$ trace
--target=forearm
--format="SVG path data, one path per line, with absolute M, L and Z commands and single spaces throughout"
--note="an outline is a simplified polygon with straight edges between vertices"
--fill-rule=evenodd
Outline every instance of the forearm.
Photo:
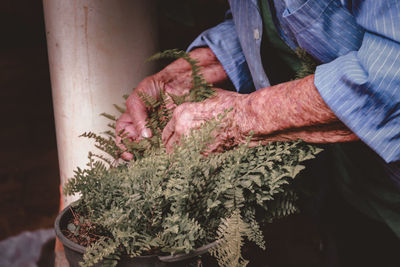
M 258 135 L 253 137 L 252 143 L 267 143 L 273 141 L 283 141 L 296 140 L 300 139 L 307 142 L 312 143 L 325 143 L 348 142 L 358 140 L 357 136 L 341 123 L 334 123 L 318 126 L 313 126 L 295 129 L 287 130 L 282 131 L 271 134 L 265 135 Z
M 246 109 L 245 113 L 247 117 L 244 124 L 240 125 L 244 133 L 254 132 L 254 141 L 265 141 L 292 140 L 301 139 L 308 142 L 321 143 L 344 142 L 356 140 L 359 138 L 353 133 L 343 124 L 338 119 L 325 103 L 314 86 L 314 76 L 311 75 L 302 79 L 293 81 L 262 89 L 247 96 L 244 100 L 243 108 Z

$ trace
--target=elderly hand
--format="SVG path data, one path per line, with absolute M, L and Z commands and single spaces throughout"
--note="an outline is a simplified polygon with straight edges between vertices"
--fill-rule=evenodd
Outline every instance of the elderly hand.
M 132 141 L 139 140 L 143 138 L 147 138 L 152 136 L 151 131 L 146 126 L 148 116 L 146 107 L 140 96 L 142 94 L 148 95 L 157 99 L 160 97 L 160 92 L 163 91 L 169 94 L 180 96 L 187 94 L 192 86 L 192 70 L 190 64 L 183 59 L 178 59 L 158 73 L 143 80 L 127 99 L 126 104 L 126 112 L 117 120 L 116 127 L 116 144 L 124 150 L 126 150 L 121 142 L 121 134 Z M 200 48 L 191 52 L 190 56 L 198 61 L 198 65 L 202 67 L 201 72 L 208 83 L 220 83 L 228 78 L 222 66 L 209 48 Z M 126 152 L 121 155 L 122 159 L 130 160 L 133 156 Z M 173 109 L 175 107 L 172 101 L 167 101 L 171 103 L 167 108 Z
M 214 88 L 216 94 L 214 97 L 198 103 L 185 103 L 177 107 L 174 112 L 171 119 L 164 129 L 162 136 L 163 142 L 168 152 L 171 152 L 174 146 L 179 143 L 183 135 L 189 134 L 190 130 L 198 128 L 205 122 L 221 114 L 226 110 L 230 110 L 222 120 L 219 128 L 213 133 L 215 138 L 214 142 L 208 148 L 208 152 L 222 151 L 244 141 L 248 133 L 244 130 L 253 128 L 252 121 L 247 119 L 246 114 L 246 110 L 243 106 L 246 96 L 237 93 Z
M 123 149 L 125 149 L 121 141 L 121 135 L 133 141 L 139 140 L 143 138 L 151 137 L 152 133 L 146 126 L 146 121 L 148 116 L 146 107 L 142 100 L 141 95 L 144 94 L 158 99 L 161 91 L 163 91 L 179 95 L 187 93 L 190 87 L 190 82 L 185 82 L 184 78 L 179 82 L 175 79 L 173 79 L 176 84 L 171 88 L 171 82 L 167 81 L 173 78 L 167 74 L 160 75 L 159 73 L 143 80 L 128 98 L 126 102 L 126 106 L 127 108 L 125 113 L 121 115 L 116 124 L 116 143 Z M 127 160 L 132 159 L 132 155 L 128 153 L 124 152 L 121 157 Z M 173 109 L 173 106 L 168 107 Z M 172 101 L 168 102 L 172 104 Z

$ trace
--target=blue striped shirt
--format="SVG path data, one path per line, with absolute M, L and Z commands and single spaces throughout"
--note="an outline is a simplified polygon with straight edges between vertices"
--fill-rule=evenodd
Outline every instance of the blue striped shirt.
M 275 0 L 275 24 L 282 38 L 292 48 L 301 47 L 322 63 L 315 72 L 315 84 L 323 99 L 340 120 L 344 123 L 365 143 L 387 162 L 400 162 L 400 1 L 394 0 Z M 256 0 L 230 0 L 231 9 L 223 23 L 202 33 L 190 46 L 188 50 L 201 46 L 209 46 L 223 65 L 228 75 L 238 92 L 245 93 L 271 85 L 261 62 L 260 49 L 263 30 L 261 14 Z M 400 185 L 400 177 L 396 177 L 397 181 Z

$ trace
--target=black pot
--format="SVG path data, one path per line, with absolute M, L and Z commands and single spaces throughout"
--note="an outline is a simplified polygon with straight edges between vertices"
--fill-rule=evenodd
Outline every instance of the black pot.
M 175 267 L 198 266 L 218 266 L 213 258 L 207 253 L 209 249 L 215 246 L 215 242 L 214 242 L 197 249 L 189 254 L 179 254 L 171 256 L 160 256 L 156 255 L 142 256 L 131 258 L 127 256 L 122 256 L 117 266 L 120 267 Z M 63 245 L 66 257 L 71 267 L 80 267 L 79 262 L 83 262 L 83 255 L 85 252 L 85 247 L 75 243 L 65 237 L 61 230 L 63 229 L 67 229 L 67 224 L 73 216 L 69 205 L 57 216 L 55 223 L 55 231 L 56 235 Z M 102 266 L 101 262 L 93 266 Z

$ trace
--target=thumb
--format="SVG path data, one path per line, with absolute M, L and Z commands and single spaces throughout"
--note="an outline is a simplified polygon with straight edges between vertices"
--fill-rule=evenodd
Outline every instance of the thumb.
M 146 128 L 143 128 L 141 131 L 141 138 L 148 138 L 152 137 L 152 133 L 150 129 Z

